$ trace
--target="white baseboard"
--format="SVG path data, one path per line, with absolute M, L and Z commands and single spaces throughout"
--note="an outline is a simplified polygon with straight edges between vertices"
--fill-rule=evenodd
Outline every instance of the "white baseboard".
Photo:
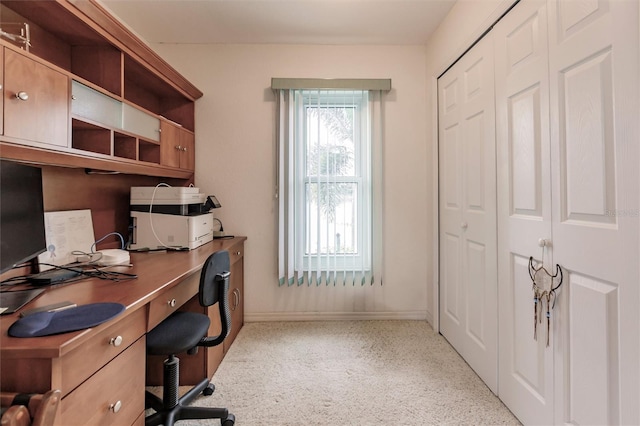
M 244 318 L 244 322 L 263 322 L 286 321 L 318 321 L 341 320 L 420 320 L 427 321 L 427 311 L 413 311 L 411 312 L 283 312 L 261 313 L 245 313 Z
M 433 319 L 434 319 L 432 312 L 427 311 L 425 314 L 426 314 L 426 318 L 425 318 L 428 323 L 433 327 L 434 325 Z

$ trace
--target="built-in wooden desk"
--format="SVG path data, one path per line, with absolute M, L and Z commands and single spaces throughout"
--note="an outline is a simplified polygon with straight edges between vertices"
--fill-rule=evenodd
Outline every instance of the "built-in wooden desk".
M 193 297 L 198 293 L 199 274 L 204 262 L 212 252 L 225 249 L 230 251 L 232 266 L 232 282 L 229 299 L 236 310 L 243 307 L 236 301 L 241 297 L 244 237 L 216 240 L 189 252 L 155 252 L 131 254 L 132 267 L 119 267 L 122 272 L 136 274 L 138 279 L 116 282 L 93 278 L 50 288 L 26 307 L 33 308 L 67 300 L 80 305 L 101 302 L 118 302 L 127 308 L 121 315 L 96 327 L 70 333 L 36 338 L 15 338 L 8 336 L 7 329 L 18 318 L 17 314 L 0 316 L 0 385 L 2 390 L 43 393 L 50 389 L 60 389 L 63 396 L 57 423 L 61 425 L 115 424 L 120 425 L 144 424 L 145 352 L 145 334 L 178 308 L 187 309 L 201 309 Z M 190 372 L 201 379 L 213 373 L 223 354 L 211 352 L 209 361 L 206 350 L 203 362 L 190 365 Z M 242 317 L 236 314 L 236 320 L 232 325 L 235 335 L 242 325 Z M 214 322 L 212 329 L 216 328 L 217 306 L 209 313 Z

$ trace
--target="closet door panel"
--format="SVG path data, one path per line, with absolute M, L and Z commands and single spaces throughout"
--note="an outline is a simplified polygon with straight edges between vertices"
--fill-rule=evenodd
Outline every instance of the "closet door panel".
M 463 129 L 460 123 L 462 98 L 461 81 L 458 74 L 450 73 L 440 78 L 438 82 L 439 91 L 439 161 L 441 165 L 439 185 L 440 207 L 440 324 L 440 330 L 454 347 L 459 348 L 463 347 L 464 341 L 463 334 L 458 332 L 464 321 L 464 316 L 461 310 L 465 303 L 465 295 L 461 280 L 464 274 L 461 242 L 463 238 L 461 225 L 463 218 L 463 181 L 461 177 L 461 142 Z
M 568 362 L 570 369 L 568 381 L 565 385 L 569 392 L 568 409 L 568 419 L 577 424 L 619 424 L 618 388 L 619 382 L 619 366 L 618 340 L 620 307 L 618 301 L 620 294 L 617 285 L 596 280 L 576 273 L 571 273 L 571 293 L 568 310 L 570 329 L 568 335 L 567 347 L 569 351 Z
M 481 139 L 485 136 L 484 125 L 485 120 L 483 111 L 466 119 L 465 128 L 465 138 L 464 167 L 466 168 L 465 179 L 465 208 L 469 214 L 484 215 L 486 212 L 485 176 L 484 163 L 485 154 L 483 150 L 486 146 Z
M 558 74 L 558 104 L 564 131 L 559 140 L 559 148 L 560 222 L 586 222 L 606 224 L 615 224 L 615 216 L 607 213 L 615 211 L 616 201 L 615 150 L 613 129 L 612 66 L 611 49 L 607 50 L 567 68 Z
M 552 424 L 554 405 L 553 349 L 555 345 L 552 337 L 547 348 L 547 322 L 535 324 L 532 285 L 528 269 L 530 257 L 549 263 L 553 260 L 551 246 L 540 247 L 539 240 L 551 240 L 551 222 L 548 55 L 547 50 L 547 10 L 545 1 L 522 0 L 494 28 L 496 67 L 496 114 L 498 193 L 499 318 L 499 396 L 523 424 Z
M 474 344 L 486 351 L 488 343 L 492 343 L 486 338 L 494 331 L 487 328 L 486 319 L 488 315 L 492 315 L 494 312 L 486 312 L 487 304 L 485 301 L 487 294 L 485 289 L 494 284 L 486 282 L 487 272 L 487 262 L 488 258 L 487 247 L 482 241 L 478 242 L 471 240 L 467 237 L 465 245 L 465 255 L 467 262 L 465 278 L 467 298 L 466 317 L 466 327 L 468 338 L 473 340 Z
M 521 256 L 513 256 L 511 260 L 510 273 L 514 291 L 510 302 L 513 309 L 513 340 L 512 359 L 508 373 L 510 380 L 516 381 L 519 385 L 525 388 L 535 398 L 542 401 L 549 400 L 548 371 L 544 354 L 544 347 L 540 345 L 533 339 L 531 295 L 528 277 L 528 267 L 529 259 Z M 502 399 L 508 392 L 509 388 L 500 387 L 500 395 Z
M 495 199 L 495 118 L 493 68 L 493 43 L 488 35 L 474 47 L 439 79 L 439 138 L 440 206 L 440 331 L 483 380 L 492 391 L 497 392 L 497 271 Z
M 608 1 L 601 0 L 592 2 L 551 1 L 549 10 L 550 24 L 549 60 L 551 99 L 551 136 L 557 143 L 552 153 L 554 258 L 566 271 L 560 304 L 563 350 L 556 355 L 557 392 L 566 392 L 565 404 L 556 415 L 556 422 L 618 424 L 640 424 L 638 381 L 640 352 L 637 329 L 640 319 L 638 312 L 639 285 L 638 262 L 639 209 L 638 199 L 639 173 L 638 90 L 639 84 L 638 41 L 628 35 L 638 33 L 638 2 L 622 0 Z
M 542 139 L 538 131 L 542 126 L 540 113 L 541 109 L 539 84 L 536 84 L 510 96 L 507 100 L 507 119 L 511 129 L 508 149 L 510 153 L 509 164 L 509 196 L 511 200 L 510 214 L 531 220 L 543 220 L 542 189 Z
M 441 133 L 442 134 L 440 148 L 443 159 L 448 165 L 447 169 L 443 171 L 440 182 L 443 190 L 443 196 L 444 208 L 448 211 L 447 219 L 461 219 L 462 209 L 460 169 L 459 163 L 460 156 L 459 125 L 456 123 L 450 127 L 444 128 Z
M 454 329 L 461 326 L 461 314 L 460 309 L 461 301 L 460 288 L 461 282 L 460 277 L 462 270 L 460 262 L 461 257 L 460 252 L 460 236 L 445 233 L 443 234 L 444 240 L 442 244 L 444 259 L 442 263 L 442 281 L 447 283 L 442 290 L 443 298 L 443 315 L 447 317 L 446 324 L 447 329 Z M 456 333 L 449 338 L 452 345 L 461 345 L 461 339 L 458 339 Z M 453 334 L 450 332 L 442 331 L 448 334 Z

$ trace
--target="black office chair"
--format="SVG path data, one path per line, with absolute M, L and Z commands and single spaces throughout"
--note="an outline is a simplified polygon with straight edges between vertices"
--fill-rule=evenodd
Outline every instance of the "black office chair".
M 222 426 L 233 426 L 236 418 L 225 408 L 194 407 L 187 405 L 199 394 L 212 395 L 214 387 L 207 378 L 186 393 L 183 397 L 179 399 L 179 359 L 174 355 L 186 351 L 190 354 L 196 354 L 198 346 L 215 346 L 223 342 L 230 330 L 231 322 L 227 296 L 229 287 L 230 265 L 229 254 L 225 249 L 212 254 L 205 263 L 200 276 L 199 299 L 200 303 L 204 308 L 218 303 L 222 329 L 218 336 L 207 337 L 210 321 L 207 315 L 193 312 L 176 312 L 167 318 L 147 334 L 146 341 L 147 354 L 169 356 L 164 362 L 163 397 L 162 399 L 146 391 L 146 408 L 153 408 L 156 412 L 146 417 L 145 422 L 146 426 L 163 424 L 169 426 L 182 419 L 220 419 Z

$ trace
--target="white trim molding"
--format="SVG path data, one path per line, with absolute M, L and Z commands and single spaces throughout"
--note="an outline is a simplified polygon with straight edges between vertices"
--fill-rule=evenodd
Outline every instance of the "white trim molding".
M 386 312 L 275 312 L 253 313 L 245 313 L 244 318 L 244 322 L 264 322 L 287 321 L 323 321 L 334 320 L 338 321 L 347 320 L 412 320 L 427 321 L 427 311 L 392 312 L 388 311 Z

